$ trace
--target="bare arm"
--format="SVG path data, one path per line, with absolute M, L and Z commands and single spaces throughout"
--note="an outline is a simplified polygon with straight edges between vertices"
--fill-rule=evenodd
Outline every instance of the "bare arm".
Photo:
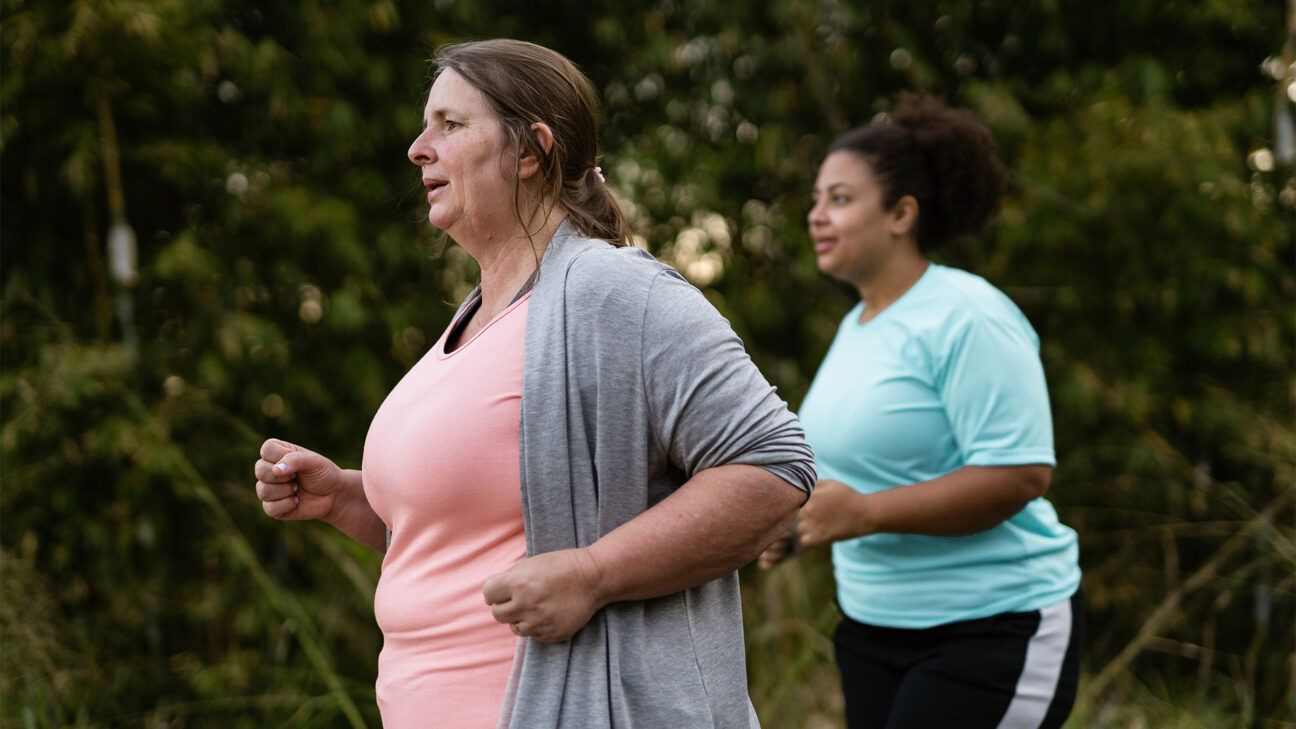
M 264 443 L 254 469 L 257 478 L 256 492 L 267 515 L 280 520 L 322 520 L 334 526 L 362 545 L 379 552 L 386 550 L 386 527 L 370 506 L 364 492 L 361 470 L 342 470 L 328 458 L 285 441 L 270 439 Z
M 865 495 L 837 481 L 821 481 L 798 519 L 797 529 L 801 546 L 812 546 L 877 533 L 902 533 L 947 536 L 967 535 L 991 528 L 1015 515 L 1032 500 L 1044 494 L 1051 480 L 1052 468 L 1043 464 L 1002 467 L 968 466 L 932 480 Z
M 701 471 L 664 500 L 585 548 L 565 550 L 535 556 L 488 580 L 482 590 L 498 621 L 511 624 L 515 632 L 547 642 L 563 641 L 586 624 L 595 611 L 612 602 L 647 599 L 673 593 L 711 581 L 753 560 L 767 544 L 786 531 L 805 494 L 764 469 L 745 465 L 725 465 Z
M 363 489 L 361 470 L 344 470 L 342 474 L 345 481 L 345 496 L 338 499 L 334 511 L 322 519 L 338 529 L 357 542 L 375 551 L 385 552 L 387 544 L 386 526 L 369 505 Z
M 754 560 L 763 548 L 785 531 L 805 495 L 765 469 L 742 465 L 728 465 L 702 471 L 658 505 L 603 537 L 587 549 L 598 573 L 598 597 L 601 604 L 625 600 L 649 599 L 699 585 L 728 573 Z

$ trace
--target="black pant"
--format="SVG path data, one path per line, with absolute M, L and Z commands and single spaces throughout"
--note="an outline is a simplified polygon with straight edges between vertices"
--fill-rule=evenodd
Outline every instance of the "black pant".
M 834 640 L 845 700 L 848 729 L 1025 729 L 1061 727 L 1075 702 L 1084 621 L 1079 591 L 1070 600 L 1040 611 L 1004 614 L 924 629 L 901 629 L 872 626 L 844 618 L 835 631 Z

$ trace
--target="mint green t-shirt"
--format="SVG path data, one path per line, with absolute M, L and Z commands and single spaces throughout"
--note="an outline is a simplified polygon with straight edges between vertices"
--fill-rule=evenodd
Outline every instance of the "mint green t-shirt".
M 866 494 L 934 479 L 965 466 L 1055 465 L 1051 417 L 1036 333 L 1013 301 L 980 277 L 933 263 L 911 289 L 869 322 L 860 324 L 863 302 L 846 315 L 799 412 L 807 438 L 815 451 L 819 478 L 840 481 Z M 884 533 L 834 543 L 833 558 L 839 604 L 849 617 L 863 623 L 888 627 L 921 628 L 1007 612 L 1037 610 L 1072 596 L 1080 582 L 1076 534 L 1060 522 L 1050 502 L 1039 497 L 1011 519 L 983 532 L 956 538 Z

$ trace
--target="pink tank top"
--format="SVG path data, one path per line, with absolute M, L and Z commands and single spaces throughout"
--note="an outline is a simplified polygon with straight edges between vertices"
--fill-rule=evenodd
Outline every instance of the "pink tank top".
M 375 597 L 375 615 L 384 637 L 376 689 L 384 729 L 424 729 L 429 726 L 494 729 L 513 657 L 516 639 L 507 626 L 496 622 L 480 591 L 485 580 L 522 560 L 526 548 L 520 497 L 519 428 L 524 340 L 528 295 L 501 312 L 487 327 L 448 355 L 444 350 L 445 334 L 393 389 L 373 419 L 365 442 L 362 476 L 368 502 L 392 532 Z

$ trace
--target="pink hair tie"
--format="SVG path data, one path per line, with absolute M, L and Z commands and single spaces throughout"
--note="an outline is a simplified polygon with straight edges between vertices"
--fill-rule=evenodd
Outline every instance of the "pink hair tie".
M 592 169 L 599 179 L 600 182 L 606 184 L 606 180 L 601 170 L 601 166 L 596 166 Z

